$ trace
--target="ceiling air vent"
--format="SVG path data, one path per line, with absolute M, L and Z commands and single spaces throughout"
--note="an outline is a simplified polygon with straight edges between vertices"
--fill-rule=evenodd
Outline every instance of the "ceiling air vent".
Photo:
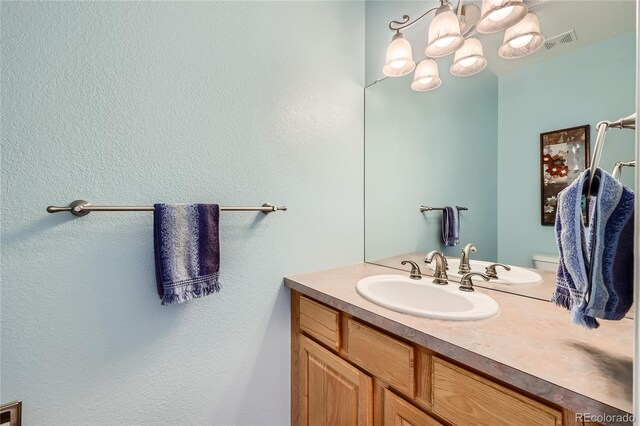
M 545 40 L 545 46 L 547 50 L 549 50 L 559 45 L 564 44 L 571 43 L 577 40 L 577 36 L 574 29 Z

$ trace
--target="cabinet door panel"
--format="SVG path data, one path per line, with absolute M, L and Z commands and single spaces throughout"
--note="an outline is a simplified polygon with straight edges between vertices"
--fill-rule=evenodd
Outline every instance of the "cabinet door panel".
M 300 416 L 302 425 L 321 426 L 338 426 L 342 425 L 367 426 L 372 425 L 373 401 L 373 387 L 371 378 L 356 368 L 305 336 L 301 336 L 300 343 L 300 398 Z
M 385 388 L 384 403 L 384 422 L 385 426 L 441 426 L 442 424 L 438 421 L 409 403 L 389 390 Z

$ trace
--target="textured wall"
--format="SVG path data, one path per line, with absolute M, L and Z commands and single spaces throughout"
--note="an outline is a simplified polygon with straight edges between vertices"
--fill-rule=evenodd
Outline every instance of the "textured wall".
M 26 424 L 289 424 L 289 295 L 282 285 L 283 275 L 362 261 L 364 5 L 356 2 L 254 2 L 162 3 L 2 2 L 2 353 L 1 400 L 23 399 Z M 287 204 L 291 211 L 265 216 L 253 213 L 223 213 L 221 229 L 223 292 L 178 306 L 162 307 L 155 291 L 152 246 L 152 216 L 148 213 L 94 213 L 84 218 L 45 214 L 47 204 L 63 205 L 79 197 L 97 204 L 149 204 L 156 202 L 218 202 L 224 205 L 258 205 L 266 201 Z
M 445 205 L 467 206 L 470 210 L 461 212 L 461 246 L 472 241 L 479 248 L 473 258 L 492 260 L 496 258 L 496 219 L 498 78 L 487 70 L 472 78 L 456 78 L 447 73 L 452 58 L 446 58 L 440 64 L 443 85 L 435 91 L 420 93 L 410 89 L 412 74 L 398 78 L 389 78 L 365 89 L 366 148 L 365 152 L 365 258 L 369 261 L 414 251 L 442 250 L 447 255 L 458 256 L 462 247 L 444 247 L 441 236 L 441 212 L 419 213 L 420 204 L 438 207 Z
M 603 120 L 613 120 L 631 114 L 635 109 L 635 32 L 630 32 L 532 66 L 522 71 L 502 76 L 499 80 L 498 218 L 498 257 L 500 261 L 519 265 L 532 266 L 532 256 L 536 253 L 557 253 L 552 226 L 540 226 L 540 179 L 539 160 L 540 150 L 539 133 L 586 124 L 591 124 L 591 148 L 595 147 L 596 123 Z M 608 134 L 600 166 L 611 172 L 616 161 L 631 161 L 634 157 L 634 131 L 611 130 Z M 622 181 L 633 188 L 633 171 L 625 167 Z

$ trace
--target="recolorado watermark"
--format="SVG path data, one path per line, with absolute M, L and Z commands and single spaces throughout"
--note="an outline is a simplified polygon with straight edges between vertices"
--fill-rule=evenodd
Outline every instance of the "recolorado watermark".
M 576 413 L 575 416 L 576 421 L 592 422 L 599 423 L 627 423 L 632 424 L 635 419 L 633 414 L 626 413 L 624 414 L 599 414 L 599 415 L 588 413 Z

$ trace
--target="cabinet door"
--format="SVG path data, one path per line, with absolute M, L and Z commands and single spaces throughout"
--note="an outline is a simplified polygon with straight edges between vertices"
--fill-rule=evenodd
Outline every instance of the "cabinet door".
M 300 384 L 299 406 L 300 421 L 301 425 L 317 426 L 340 426 L 344 425 L 363 426 L 368 426 L 372 424 L 373 407 L 373 387 L 371 378 L 356 368 L 306 337 L 300 336 L 299 380 Z
M 438 421 L 385 388 L 384 399 L 384 426 L 441 426 L 442 424 Z

